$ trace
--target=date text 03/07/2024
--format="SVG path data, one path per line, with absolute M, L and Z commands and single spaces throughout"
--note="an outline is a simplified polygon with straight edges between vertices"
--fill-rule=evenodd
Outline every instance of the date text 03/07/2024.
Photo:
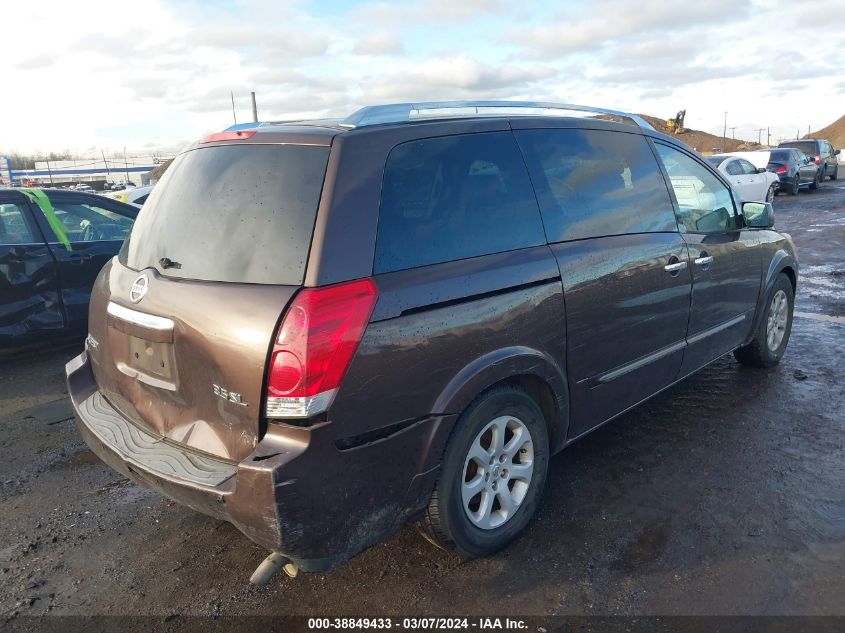
M 308 628 L 312 630 L 362 630 L 366 629 L 379 630 L 399 629 L 404 630 L 525 630 L 529 627 L 523 619 L 488 617 L 477 617 L 473 618 L 461 617 L 405 617 L 400 619 L 386 618 L 308 618 Z M 545 629 L 541 627 L 537 631 L 545 633 Z

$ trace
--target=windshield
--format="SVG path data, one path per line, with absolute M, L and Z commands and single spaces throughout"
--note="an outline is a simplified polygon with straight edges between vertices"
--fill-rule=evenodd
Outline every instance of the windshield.
M 148 198 L 119 257 L 120 262 L 136 271 L 155 266 L 163 276 L 210 281 L 295 285 L 302 284 L 329 152 L 327 147 L 249 144 L 217 146 L 195 149 L 178 156 Z
M 725 158 L 724 156 L 709 156 L 711 157 L 707 157 L 707 160 L 712 166 L 717 167 L 723 162 L 724 162 Z

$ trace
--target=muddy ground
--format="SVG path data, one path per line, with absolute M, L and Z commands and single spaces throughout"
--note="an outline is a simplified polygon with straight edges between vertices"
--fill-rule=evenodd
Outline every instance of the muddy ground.
M 776 198 L 777 227 L 793 234 L 803 265 L 791 344 L 781 365 L 769 371 L 746 370 L 729 356 L 576 444 L 552 460 L 544 505 L 537 520 L 513 546 L 490 559 L 467 561 L 433 547 L 411 526 L 331 573 L 288 578 L 280 573 L 266 588 L 249 586 L 247 579 L 266 554 L 226 523 L 207 518 L 133 484 L 104 466 L 83 444 L 69 415 L 64 395 L 63 364 L 76 350 L 66 349 L 0 366 L 0 621 L 36 614 L 187 614 L 210 615 L 269 614 L 337 615 L 434 614 L 845 614 L 845 274 L 845 181 L 826 183 L 819 192 Z

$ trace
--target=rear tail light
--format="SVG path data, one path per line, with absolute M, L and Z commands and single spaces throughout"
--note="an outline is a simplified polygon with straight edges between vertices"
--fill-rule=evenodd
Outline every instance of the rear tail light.
M 327 410 L 349 366 L 364 332 L 378 297 L 377 287 L 370 278 L 325 287 L 303 289 L 296 296 L 287 311 L 278 330 L 271 355 L 266 391 L 266 416 L 273 418 L 307 418 Z
M 821 156 L 819 155 L 815 155 L 814 160 L 814 161 L 816 164 L 820 164 L 821 162 Z
M 775 173 L 780 174 L 782 174 L 787 173 L 788 169 L 789 168 L 785 165 L 779 165 L 774 169 Z

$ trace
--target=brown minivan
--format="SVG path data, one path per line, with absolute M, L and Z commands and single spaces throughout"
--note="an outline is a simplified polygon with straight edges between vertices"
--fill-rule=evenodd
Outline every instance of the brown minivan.
M 789 340 L 797 271 L 791 238 L 774 230 L 770 204 L 741 202 L 724 178 L 696 153 L 633 115 L 587 108 L 522 102 L 453 102 L 368 107 L 341 121 L 288 123 L 214 134 L 181 153 L 152 193 L 118 256 L 103 268 L 93 290 L 86 350 L 67 365 L 68 384 L 82 435 L 99 457 L 127 476 L 203 513 L 225 519 L 294 568 L 325 571 L 419 518 L 433 539 L 466 555 L 486 555 L 506 545 L 526 526 L 538 506 L 551 454 L 728 352 L 750 366 L 776 365 Z

